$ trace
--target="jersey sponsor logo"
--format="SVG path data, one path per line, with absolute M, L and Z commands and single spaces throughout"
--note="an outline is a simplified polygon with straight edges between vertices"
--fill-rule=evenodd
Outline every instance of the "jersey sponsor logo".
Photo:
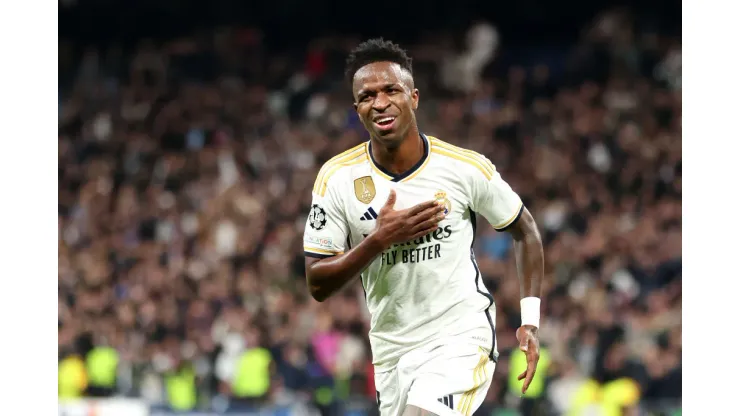
M 451 210 L 451 203 L 447 197 L 446 192 L 440 190 L 435 193 L 434 198 L 437 202 L 438 201 L 442 202 L 445 208 L 444 212 L 444 215 L 448 215 Z
M 310 244 L 318 246 L 322 248 L 329 249 L 333 249 L 332 239 L 324 237 L 307 236 L 304 238 L 304 242 Z
M 325 210 L 317 204 L 313 204 L 308 217 L 308 221 L 312 229 L 317 230 L 317 231 L 323 229 L 326 225 L 327 220 L 327 216 Z
M 414 240 L 399 244 L 395 244 L 388 250 L 381 254 L 381 264 L 391 266 L 397 264 L 413 264 L 441 258 L 442 254 L 441 250 L 442 246 L 441 241 L 449 238 L 452 234 L 452 229 L 449 224 L 444 227 L 437 228 L 435 231 Z
M 451 225 L 447 225 L 444 227 L 438 227 L 435 231 L 414 240 L 408 241 L 404 243 L 393 244 L 391 247 L 396 248 L 404 246 L 416 245 L 420 245 L 431 242 L 434 240 L 442 240 L 450 237 L 452 233 Z M 363 238 L 367 238 L 370 234 L 363 233 Z
M 354 187 L 355 195 L 359 201 L 365 204 L 369 204 L 374 198 L 376 194 L 376 189 L 372 177 L 366 176 L 354 180 Z
M 377 214 L 372 207 L 369 207 L 360 219 L 360 221 L 364 221 L 373 220 L 377 219 L 378 215 Z

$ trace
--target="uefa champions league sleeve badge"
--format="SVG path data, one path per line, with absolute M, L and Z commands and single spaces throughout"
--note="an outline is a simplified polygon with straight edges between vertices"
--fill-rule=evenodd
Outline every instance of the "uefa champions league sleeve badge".
M 325 228 L 327 220 L 327 215 L 323 208 L 316 204 L 313 204 L 309 214 L 308 221 L 312 229 L 317 230 L 317 231 Z

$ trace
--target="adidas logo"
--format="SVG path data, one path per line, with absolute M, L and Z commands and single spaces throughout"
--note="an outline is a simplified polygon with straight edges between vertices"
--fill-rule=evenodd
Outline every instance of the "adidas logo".
M 369 207 L 368 209 L 360 219 L 360 221 L 373 220 L 377 219 L 378 215 L 377 214 L 372 207 Z

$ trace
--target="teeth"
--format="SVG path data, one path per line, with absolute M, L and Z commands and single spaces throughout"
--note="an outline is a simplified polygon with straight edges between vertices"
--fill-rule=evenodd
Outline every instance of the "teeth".
M 392 121 L 395 119 L 392 117 L 388 117 L 384 118 L 377 120 L 377 123 L 383 123 Z

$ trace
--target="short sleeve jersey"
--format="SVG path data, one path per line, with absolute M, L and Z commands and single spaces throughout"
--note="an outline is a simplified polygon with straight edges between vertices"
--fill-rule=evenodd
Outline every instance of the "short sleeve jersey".
M 385 170 L 373 160 L 370 142 L 363 143 L 329 160 L 319 171 L 312 193 L 312 203 L 305 228 L 304 251 L 306 256 L 322 258 L 341 254 L 360 242 L 375 229 L 375 220 L 393 188 L 397 193 L 396 209 L 404 209 L 432 199 L 443 201 L 446 215 L 435 231 L 419 239 L 392 246 L 379 255 L 361 274 L 362 283 L 371 317 L 370 338 L 376 369 L 382 371 L 393 366 L 402 355 L 417 346 L 442 337 L 469 336 L 490 346 L 492 356 L 496 354 L 493 297 L 483 284 L 472 248 L 476 225 L 476 213 L 480 214 L 497 230 L 502 231 L 517 221 L 523 209 L 522 200 L 503 179 L 491 162 L 479 153 L 452 145 L 430 136 L 421 135 L 424 145 L 424 157 L 407 172 L 397 175 Z

